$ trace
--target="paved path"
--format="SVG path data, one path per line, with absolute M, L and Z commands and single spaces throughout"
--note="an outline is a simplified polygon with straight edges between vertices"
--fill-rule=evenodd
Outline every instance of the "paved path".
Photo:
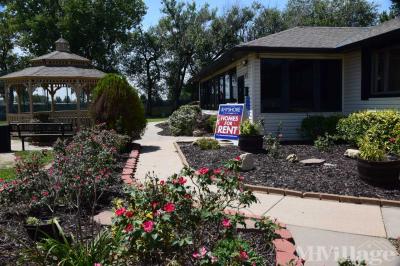
M 394 248 L 386 238 L 400 238 L 400 208 L 381 208 L 377 206 L 342 203 L 312 199 L 305 199 L 269 194 L 256 193 L 259 202 L 246 211 L 258 215 L 265 215 L 275 218 L 288 225 L 294 236 L 300 255 L 307 260 L 306 265 L 337 265 L 337 259 L 349 257 L 366 259 L 370 265 L 400 266 L 400 258 Z M 146 133 L 138 143 L 143 145 L 135 178 L 142 179 L 151 170 L 156 175 L 161 178 L 180 172 L 183 165 L 172 142 L 182 140 L 190 140 L 194 138 L 181 137 L 177 138 L 161 136 L 156 133 L 161 130 L 153 123 L 149 123 Z

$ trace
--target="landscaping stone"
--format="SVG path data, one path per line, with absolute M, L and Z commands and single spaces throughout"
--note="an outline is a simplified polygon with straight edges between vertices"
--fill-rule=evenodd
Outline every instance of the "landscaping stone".
M 324 163 L 324 166 L 327 167 L 335 167 L 338 165 L 329 163 Z
M 286 160 L 290 162 L 294 163 L 299 161 L 297 155 L 295 154 L 291 154 L 287 156 Z
M 208 134 L 207 133 L 207 132 L 204 131 L 199 129 L 197 129 L 193 131 L 193 136 L 196 137 L 200 137 Z
M 345 157 L 346 155 L 346 157 L 355 159 L 359 157 L 360 153 L 360 151 L 355 149 L 347 149 L 344 154 Z
M 95 222 L 101 225 L 106 226 L 112 225 L 112 218 L 114 215 L 115 214 L 111 211 L 104 211 L 93 217 L 93 218 Z
M 313 159 L 308 159 L 300 161 L 300 163 L 306 166 L 315 165 L 319 165 L 324 164 L 326 160 L 322 159 L 317 159 L 311 158 Z
M 241 161 L 242 159 L 241 170 L 244 171 L 249 171 L 254 169 L 254 158 L 253 154 L 249 153 L 245 153 L 245 154 L 240 155 Z

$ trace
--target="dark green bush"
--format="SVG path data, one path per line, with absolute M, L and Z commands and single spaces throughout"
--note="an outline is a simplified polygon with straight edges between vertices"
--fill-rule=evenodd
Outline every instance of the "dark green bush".
M 210 138 L 200 138 L 194 142 L 194 145 L 198 146 L 201 150 L 212 150 L 219 149 L 220 147 L 219 143 L 217 140 Z
M 169 118 L 169 125 L 172 135 L 177 136 L 193 136 L 193 131 L 197 125 L 197 121 L 201 115 L 201 110 L 199 106 L 189 105 L 184 105 L 174 112 L 172 114 Z
M 99 81 L 93 92 L 93 103 L 91 109 L 92 116 L 96 123 L 105 123 L 109 129 L 114 129 L 119 133 L 127 134 L 133 137 L 138 137 L 143 133 L 146 126 L 146 122 L 144 110 L 142 103 L 136 91 L 127 81 L 124 77 L 114 74 L 108 74 Z
M 358 112 L 351 114 L 346 118 L 341 119 L 338 124 L 337 128 L 338 134 L 341 138 L 353 144 L 358 145 L 358 142 L 363 138 L 367 131 L 371 129 L 372 127 L 376 127 L 377 135 L 373 141 L 377 141 L 381 146 L 392 138 L 393 131 L 400 122 L 400 112 L 396 110 L 381 110 L 379 111 L 364 111 Z
M 340 115 L 335 115 L 331 116 L 310 116 L 304 119 L 303 119 L 300 130 L 302 135 L 307 139 L 316 140 L 317 138 L 326 134 L 333 135 L 337 133 L 336 129 L 338 122 L 344 116 Z
M 211 115 L 208 119 L 209 132 L 212 133 L 216 132 L 215 131 L 216 124 L 217 120 L 217 116 L 215 115 Z

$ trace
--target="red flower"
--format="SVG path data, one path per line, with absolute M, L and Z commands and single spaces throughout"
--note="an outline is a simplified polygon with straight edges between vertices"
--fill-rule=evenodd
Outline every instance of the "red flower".
M 37 201 L 37 197 L 36 196 L 32 196 L 31 200 L 33 201 Z
M 178 183 L 181 185 L 183 185 L 188 181 L 183 177 L 179 177 L 178 179 Z
M 203 246 L 200 250 L 200 252 L 196 251 L 192 254 L 193 257 L 197 259 L 202 258 L 206 255 L 207 251 L 205 247 Z
M 246 261 L 250 258 L 249 257 L 247 252 L 242 250 L 242 251 L 239 252 L 240 258 L 242 261 Z
M 226 228 L 230 228 L 232 225 L 230 219 L 226 218 L 224 218 L 222 222 L 222 225 Z
M 46 197 L 50 194 L 49 193 L 48 191 L 44 191 L 40 194 L 42 194 L 42 196 Z
M 164 179 L 163 181 L 162 179 L 160 182 L 160 185 L 164 185 L 165 183 Z
M 234 160 L 237 161 L 241 161 L 241 157 L 239 156 L 237 156 L 237 158 L 236 156 Z
M 154 201 L 150 203 L 152 204 L 151 205 L 153 209 L 156 209 L 159 204 L 158 202 Z
M 126 213 L 126 209 L 122 207 L 122 208 L 116 210 L 115 213 L 117 216 L 121 216 L 124 215 L 125 211 Z
M 133 231 L 133 225 L 132 224 L 128 224 L 125 228 L 124 231 L 128 233 L 129 232 Z
M 209 171 L 209 169 L 204 167 L 202 169 L 201 167 L 198 171 L 197 170 L 198 174 L 202 175 L 206 175 Z
M 129 218 L 133 217 L 133 214 L 135 214 L 131 211 L 127 211 L 125 214 L 126 217 Z
M 244 176 L 239 176 L 238 179 L 239 181 L 243 181 L 244 180 Z
M 192 199 L 192 196 L 189 194 L 185 194 L 184 197 L 186 199 Z
M 390 137 L 389 142 L 394 143 L 396 142 L 396 139 L 395 138 L 391 138 Z
M 4 179 L 2 178 L 0 178 L 0 183 L 4 182 Z
M 146 221 L 144 222 L 143 222 L 142 226 L 145 232 L 149 233 L 153 231 L 154 227 L 154 222 L 152 221 Z
M 164 205 L 163 210 L 167 212 L 168 213 L 170 213 L 174 211 L 175 209 L 175 204 L 171 203 L 166 203 L 168 204 Z

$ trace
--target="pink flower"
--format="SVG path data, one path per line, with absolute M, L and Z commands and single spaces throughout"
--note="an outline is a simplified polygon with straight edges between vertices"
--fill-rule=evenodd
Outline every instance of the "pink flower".
M 206 254 L 207 252 L 207 251 L 205 247 L 204 246 L 200 249 L 200 253 L 203 258 Z
M 144 222 L 143 222 L 142 226 L 145 232 L 149 233 L 153 231 L 154 227 L 154 222 L 152 221 L 146 221 Z
M 196 172 L 200 175 L 206 175 L 209 171 L 209 169 L 207 168 L 203 168 L 205 167 L 201 168 Z
M 237 156 L 237 158 L 236 156 L 234 160 L 237 161 L 241 161 L 241 157 L 239 156 Z
M 191 255 L 196 259 L 202 258 L 206 255 L 207 251 L 205 247 L 203 246 L 200 250 L 200 252 L 196 251 Z
M 230 219 L 226 218 L 224 218 L 222 222 L 222 225 L 226 228 L 230 228 L 232 225 Z
M 103 266 L 99 263 L 94 263 L 94 266 Z
M 174 204 L 170 202 L 171 203 L 166 203 L 168 204 L 164 205 L 163 210 L 167 212 L 167 213 L 171 213 L 171 212 L 175 211 L 175 204 Z
M 42 194 L 42 196 L 46 197 L 50 194 L 49 193 L 48 191 L 44 191 L 40 194 Z
M 215 175 L 217 175 L 221 174 L 222 170 L 219 168 L 218 168 L 213 171 Z
M 127 233 L 132 231 L 133 229 L 133 225 L 132 224 L 128 224 L 125 228 L 124 231 L 127 232 Z
M 4 182 L 4 179 L 2 178 L 0 178 L 0 183 Z
M 247 261 L 249 258 L 248 254 L 247 252 L 242 250 L 242 251 L 239 252 L 240 259 L 243 261 Z
M 244 176 L 239 176 L 238 179 L 239 181 L 243 181 L 244 180 Z
M 160 185 L 164 185 L 165 183 L 164 179 L 163 181 L 162 179 L 160 182 Z
M 153 209 L 156 209 L 159 204 L 158 202 L 154 201 L 150 203 L 152 204 L 151 205 Z
M 195 251 L 192 255 L 195 259 L 199 259 L 200 257 L 200 256 L 199 252 Z
M 391 138 L 390 137 L 389 142 L 394 143 L 396 142 L 396 139 L 395 138 Z
M 33 201 L 37 201 L 38 198 L 36 196 L 32 196 L 31 199 Z
M 183 185 L 188 181 L 183 177 L 179 177 L 178 179 L 178 183 L 181 185 Z
M 122 207 L 122 208 L 116 210 L 115 213 L 117 216 L 121 216 L 124 215 L 125 211 L 126 213 L 126 209 Z
M 133 214 L 135 214 L 131 211 L 127 211 L 125 214 L 126 217 L 129 218 L 133 217 Z

